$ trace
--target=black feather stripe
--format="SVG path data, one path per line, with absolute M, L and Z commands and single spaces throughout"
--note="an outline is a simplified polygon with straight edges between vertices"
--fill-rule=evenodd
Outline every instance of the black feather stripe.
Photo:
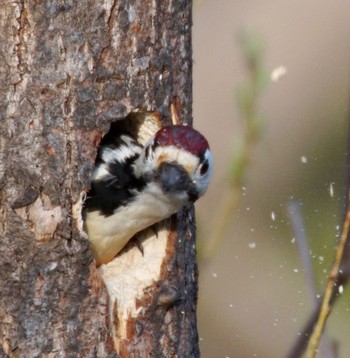
M 146 184 L 141 178 L 139 179 L 134 176 L 132 170 L 132 164 L 138 156 L 130 157 L 124 164 L 116 163 L 110 163 L 108 166 L 108 170 L 111 175 L 107 180 L 96 180 L 91 183 L 91 188 L 87 195 L 87 198 L 85 202 L 86 211 L 94 211 L 98 210 L 103 214 L 107 216 L 112 215 L 115 210 L 122 206 L 129 204 L 134 198 L 138 192 L 142 190 Z
M 142 151 L 142 146 L 128 133 L 122 132 L 117 134 L 114 127 L 113 130 L 107 133 L 101 141 L 95 164 L 95 171 L 98 171 L 100 166 L 109 173 L 97 179 L 93 180 L 84 205 L 86 211 L 99 211 L 104 215 L 108 216 L 113 214 L 115 210 L 122 206 L 129 204 L 133 200 L 137 193 L 143 189 L 146 184 L 142 178 L 135 178 L 132 165 L 139 156 Z M 104 159 L 104 154 L 107 150 L 115 152 L 115 157 L 119 157 L 124 160 L 115 160 L 111 153 L 113 160 L 106 162 Z M 127 152 L 123 158 L 123 147 L 130 147 L 132 145 L 133 150 Z

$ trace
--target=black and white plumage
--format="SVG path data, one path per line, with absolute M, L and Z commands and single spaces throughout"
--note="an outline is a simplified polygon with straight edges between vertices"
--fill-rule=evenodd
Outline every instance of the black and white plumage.
M 102 139 L 91 181 L 91 187 L 85 203 L 85 225 L 97 265 L 110 262 L 135 234 L 152 225 L 172 215 L 184 206 L 194 202 L 206 191 L 212 172 L 212 157 L 207 140 L 198 132 L 192 128 L 180 125 L 161 128 L 143 148 L 130 134 L 126 132 L 117 136 L 111 132 Z

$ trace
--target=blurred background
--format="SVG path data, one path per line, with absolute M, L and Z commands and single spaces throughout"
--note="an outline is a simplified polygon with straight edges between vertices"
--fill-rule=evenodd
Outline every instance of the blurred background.
M 322 293 L 332 261 L 343 214 L 346 152 L 350 93 L 350 1 L 300 0 L 272 0 L 218 1 L 202 0 L 194 2 L 194 26 L 193 30 L 194 50 L 194 125 L 208 137 L 215 157 L 215 173 L 207 195 L 196 204 L 199 248 L 205 247 L 219 220 L 217 216 L 230 189 L 229 182 L 231 164 L 241 149 L 244 130 L 244 123 L 237 99 L 237 91 L 250 79 L 244 52 L 237 37 L 244 30 L 250 32 L 264 48 L 261 62 L 268 76 L 281 65 L 287 73 L 276 81 L 267 81 L 254 103 L 262 123 L 256 142 L 250 147 L 248 164 L 244 170 L 243 180 L 238 189 L 239 198 L 225 236 L 205 260 L 199 249 L 200 279 L 198 315 L 200 343 L 203 358 L 263 357 L 284 357 L 309 316 L 312 306 L 287 206 L 292 201 L 300 204 L 316 278 L 316 290 Z M 350 289 L 346 288 L 334 309 L 327 324 L 327 336 L 338 343 L 339 357 L 350 357 Z

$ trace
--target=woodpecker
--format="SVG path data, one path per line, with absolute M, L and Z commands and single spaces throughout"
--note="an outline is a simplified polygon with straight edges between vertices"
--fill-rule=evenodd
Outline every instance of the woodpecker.
M 126 131 L 117 135 L 113 132 L 109 133 L 102 139 L 91 179 L 91 188 L 88 193 L 84 206 L 85 227 L 98 266 L 110 262 L 123 248 L 134 235 L 158 222 L 171 216 L 185 206 L 194 202 L 205 193 L 212 175 L 213 161 L 211 152 L 207 141 L 204 136 L 194 129 L 183 125 L 174 125 L 161 128 L 143 147 L 131 134 Z

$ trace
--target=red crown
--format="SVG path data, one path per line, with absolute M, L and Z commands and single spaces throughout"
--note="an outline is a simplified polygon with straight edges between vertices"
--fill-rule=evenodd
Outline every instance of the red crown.
M 193 154 L 199 156 L 203 154 L 209 147 L 208 143 L 204 136 L 194 129 L 192 127 L 180 125 L 176 125 L 172 126 L 168 126 L 164 127 L 158 131 L 155 137 L 154 141 L 156 145 L 167 146 L 172 145 L 180 149 L 184 149 Z

